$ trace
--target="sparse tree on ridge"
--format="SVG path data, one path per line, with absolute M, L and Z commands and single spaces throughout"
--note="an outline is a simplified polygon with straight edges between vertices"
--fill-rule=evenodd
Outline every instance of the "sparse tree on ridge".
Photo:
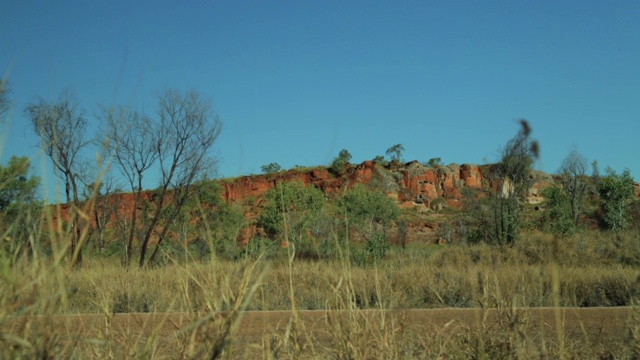
M 274 162 L 275 163 L 270 163 L 261 167 L 262 172 L 265 174 L 276 173 L 281 171 L 283 169 L 282 168 L 279 164 Z
M 428 159 L 427 166 L 434 168 L 438 167 L 443 165 L 442 162 L 441 158 L 437 157 Z
M 348 150 L 342 149 L 339 154 L 332 162 L 330 166 L 330 170 L 336 175 L 340 175 L 344 173 L 345 169 L 349 164 L 352 157 Z
M 403 145 L 401 144 L 396 144 L 386 150 L 386 154 L 390 159 L 390 161 L 395 162 L 400 162 L 402 161 L 402 157 L 405 150 Z
M 83 110 L 78 107 L 77 100 L 68 92 L 64 92 L 55 103 L 48 103 L 42 99 L 27 105 L 25 111 L 31 120 L 33 130 L 40 139 L 40 147 L 52 162 L 55 173 L 64 183 L 66 200 L 71 205 L 70 212 L 72 230 L 71 245 L 72 262 L 76 265 L 82 264 L 82 236 L 85 224 L 79 219 L 80 195 L 80 182 L 79 178 L 82 150 L 90 143 L 84 139 L 87 123 Z
M 374 157 L 373 162 L 380 165 L 385 166 L 389 163 L 388 162 L 382 155 L 378 155 Z

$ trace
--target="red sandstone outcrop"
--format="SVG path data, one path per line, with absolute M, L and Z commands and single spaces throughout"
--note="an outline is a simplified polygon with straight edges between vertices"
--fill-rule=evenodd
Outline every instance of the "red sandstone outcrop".
M 372 161 L 367 161 L 361 164 L 350 167 L 344 176 L 334 177 L 325 168 L 317 168 L 310 170 L 302 171 L 294 169 L 279 174 L 251 175 L 222 181 L 223 199 L 228 203 L 244 202 L 248 199 L 261 197 L 267 190 L 275 187 L 278 182 L 285 181 L 300 181 L 304 184 L 316 186 L 328 195 L 335 194 L 357 183 L 372 184 L 382 189 L 401 203 L 413 202 L 417 206 L 424 203 L 428 206 L 430 202 L 440 197 L 446 198 L 450 206 L 457 206 L 462 197 L 460 189 L 466 187 L 477 189 L 487 189 L 489 184 L 482 175 L 482 168 L 476 165 L 465 164 L 459 165 L 439 166 L 435 168 L 427 167 L 415 161 L 393 170 L 381 167 Z
M 369 184 L 385 191 L 389 197 L 395 199 L 402 208 L 418 208 L 421 212 L 440 208 L 445 205 L 456 208 L 462 207 L 463 201 L 463 188 L 469 188 L 478 196 L 482 196 L 490 190 L 496 190 L 508 185 L 500 181 L 492 181 L 485 175 L 491 165 L 454 164 L 446 166 L 427 167 L 416 161 L 404 164 L 393 163 L 384 167 L 372 161 L 366 161 L 361 164 L 349 166 L 343 176 L 335 176 L 323 167 L 302 170 L 296 169 L 270 174 L 244 176 L 232 179 L 219 180 L 223 200 L 229 204 L 241 204 L 245 209 L 247 218 L 254 219 L 260 213 L 262 196 L 279 182 L 300 181 L 307 186 L 315 186 L 329 196 L 338 196 L 343 191 L 357 183 Z M 534 170 L 531 175 L 533 182 L 528 194 L 529 203 L 538 204 L 544 201 L 540 191 L 553 184 L 555 180 L 551 175 Z M 117 213 L 126 217 L 133 209 L 133 194 L 116 194 L 108 201 L 117 208 Z M 252 223 L 240 232 L 239 241 L 245 243 L 255 236 L 258 230 Z M 146 202 L 154 202 L 153 192 L 144 192 L 143 197 Z M 67 208 L 63 204 L 60 215 L 54 217 L 67 218 Z M 640 197 L 640 185 L 635 184 L 636 195 Z

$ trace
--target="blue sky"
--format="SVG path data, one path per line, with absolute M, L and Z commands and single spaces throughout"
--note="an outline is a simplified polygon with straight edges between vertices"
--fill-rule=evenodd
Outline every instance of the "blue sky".
M 245 1 L 26 1 L 3 2 L 0 6 L 0 69 L 10 81 L 14 104 L 9 127 L 3 129 L 2 163 L 15 154 L 37 157 L 37 140 L 31 133 L 23 109 L 27 103 L 41 97 L 52 101 L 65 89 L 73 90 L 92 123 L 91 132 L 100 126 L 93 116 L 99 105 L 131 105 L 152 113 L 155 94 L 164 88 L 195 89 L 211 99 L 225 126 L 217 144 L 220 177 L 260 172 L 260 166 L 274 161 L 285 167 L 327 164 L 345 147 L 357 163 L 385 153 L 386 148 L 399 143 L 405 147 L 404 159 L 425 161 L 438 156 L 446 163 L 482 163 L 497 160 L 497 149 L 518 131 L 517 119 L 528 119 L 541 146 L 541 158 L 535 168 L 554 173 L 573 146 L 589 160 L 620 171 L 627 167 L 635 177 L 640 176 L 637 142 L 640 126 L 640 1 Z

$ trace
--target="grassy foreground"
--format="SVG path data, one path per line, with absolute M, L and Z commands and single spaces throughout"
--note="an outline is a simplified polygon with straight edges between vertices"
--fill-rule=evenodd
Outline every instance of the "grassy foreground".
M 640 269 L 633 262 L 637 253 L 635 236 L 609 243 L 593 234 L 588 239 L 578 236 L 562 241 L 534 234 L 513 247 L 469 246 L 445 246 L 403 250 L 397 247 L 382 263 L 363 267 L 352 266 L 350 261 L 297 261 L 292 251 L 270 260 L 257 256 L 234 261 L 211 260 L 204 263 L 177 259 L 169 265 L 152 269 L 124 268 L 116 260 L 87 257 L 81 269 L 73 270 L 58 256 L 2 263 L 0 290 L 0 358 L 141 358 L 253 358 L 326 358 L 354 359 L 377 358 L 632 358 L 640 356 L 640 313 L 634 309 L 640 286 Z M 613 307 L 627 306 L 622 315 L 606 308 L 588 316 L 570 315 L 569 307 Z M 420 315 L 416 309 L 471 308 L 471 315 L 456 315 L 454 310 L 439 310 L 439 315 Z M 607 322 L 614 325 L 600 327 L 607 337 L 594 335 L 594 325 Z M 258 326 L 251 339 L 247 329 Z M 269 321 L 266 314 L 282 314 Z M 553 308 L 541 315 L 539 307 Z

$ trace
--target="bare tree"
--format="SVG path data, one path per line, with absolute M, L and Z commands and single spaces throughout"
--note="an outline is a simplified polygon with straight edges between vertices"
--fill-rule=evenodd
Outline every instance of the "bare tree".
M 203 98 L 193 90 L 181 95 L 178 91 L 169 89 L 159 95 L 159 113 L 161 133 L 165 135 L 159 154 L 161 177 L 159 192 L 159 202 L 142 244 L 140 258 L 140 266 L 144 265 L 146 252 L 152 232 L 158 226 L 160 219 L 164 220 L 160 227 L 157 244 L 147 264 L 152 264 L 157 256 L 160 246 L 172 223 L 188 200 L 196 193 L 196 181 L 204 178 L 215 165 L 215 160 L 209 153 L 222 130 L 222 124 L 218 116 L 213 113 L 211 103 Z M 171 191 L 171 200 L 169 204 L 164 205 L 169 191 Z
M 56 174 L 64 183 L 66 200 L 71 205 L 69 208 L 72 228 L 71 245 L 72 261 L 76 266 L 82 263 L 82 252 L 81 243 L 83 230 L 79 215 L 80 200 L 79 195 L 79 168 L 81 152 L 89 143 L 84 139 L 87 123 L 83 110 L 78 107 L 77 100 L 68 92 L 63 92 L 56 103 L 49 103 L 41 99 L 36 102 L 28 104 L 25 109 L 26 114 L 30 117 L 34 131 L 40 139 L 40 147 L 51 160 Z
M 587 188 L 586 176 L 587 166 L 587 159 L 574 148 L 565 158 L 563 161 L 559 171 L 564 190 L 569 197 L 571 208 L 571 213 L 574 223 L 578 223 L 579 216 L 582 210 L 582 204 Z
M 154 201 L 153 208 L 145 224 L 139 224 L 145 230 L 141 240 L 139 267 L 148 266 L 155 261 L 162 243 L 174 221 L 187 201 L 194 195 L 198 180 L 202 179 L 214 166 L 215 162 L 209 154 L 221 130 L 222 125 L 218 117 L 212 111 L 211 104 L 194 91 L 190 91 L 183 94 L 175 90 L 166 90 L 158 96 L 159 107 L 156 119 L 127 110 L 120 110 L 120 116 L 115 116 L 113 111 L 107 112 L 110 137 L 113 144 L 115 162 L 128 180 L 134 194 L 134 204 L 127 248 L 128 262 L 130 259 L 137 227 L 136 219 L 142 200 L 142 178 L 151 168 L 159 168 L 159 186 L 153 193 Z M 153 236 L 157 237 L 156 246 L 151 256 L 147 259 L 150 242 Z
M 161 137 L 152 119 L 129 108 L 105 109 L 102 114 L 107 126 L 107 134 L 111 147 L 113 160 L 128 183 L 132 192 L 134 202 L 131 211 L 131 217 L 125 228 L 128 232 L 126 240 L 124 264 L 129 265 L 132 257 L 134 240 L 137 233 L 139 209 L 142 203 L 143 181 L 145 175 L 158 159 L 162 142 Z

